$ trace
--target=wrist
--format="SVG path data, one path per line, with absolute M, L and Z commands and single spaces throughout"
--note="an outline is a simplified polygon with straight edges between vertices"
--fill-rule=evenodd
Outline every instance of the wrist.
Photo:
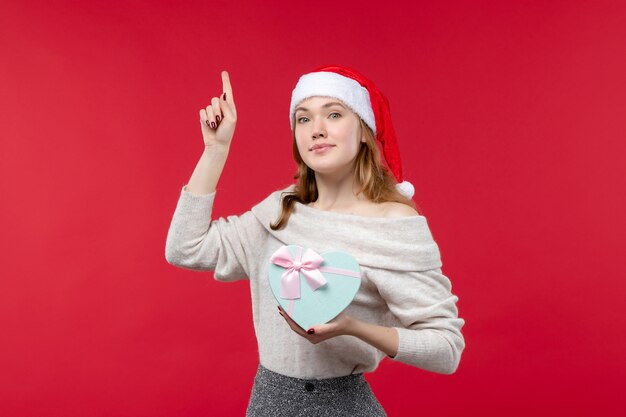
M 386 327 L 370 323 L 357 319 L 351 318 L 348 327 L 347 334 L 355 337 L 375 347 L 389 356 L 389 357 L 394 358 L 397 354 L 399 343 L 399 333 L 392 327 Z
M 224 155 L 228 154 L 230 148 L 230 144 L 226 145 L 220 144 L 215 144 L 211 145 L 205 145 L 204 149 L 204 153 L 206 154 L 213 155 Z
M 353 337 L 361 338 L 363 325 L 365 324 L 364 322 L 358 319 L 353 317 L 349 317 L 346 327 L 345 332 L 346 335 L 355 336 Z

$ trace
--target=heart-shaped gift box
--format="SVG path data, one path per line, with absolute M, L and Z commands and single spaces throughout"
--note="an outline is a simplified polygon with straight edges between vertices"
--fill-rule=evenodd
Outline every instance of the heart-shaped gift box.
M 280 305 L 295 322 L 306 331 L 315 325 L 326 323 L 334 318 L 340 313 L 351 303 L 361 284 L 361 273 L 359 264 L 353 256 L 348 253 L 339 251 L 329 251 L 318 254 L 310 248 L 306 248 L 296 245 L 283 245 L 270 258 L 268 271 L 269 283 L 273 294 Z

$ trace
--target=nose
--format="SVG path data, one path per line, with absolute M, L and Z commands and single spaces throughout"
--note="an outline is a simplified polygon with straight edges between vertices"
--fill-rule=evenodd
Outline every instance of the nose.
M 326 134 L 324 122 L 321 118 L 315 118 L 313 122 L 313 126 L 312 137 L 315 139 L 322 137 L 324 137 Z

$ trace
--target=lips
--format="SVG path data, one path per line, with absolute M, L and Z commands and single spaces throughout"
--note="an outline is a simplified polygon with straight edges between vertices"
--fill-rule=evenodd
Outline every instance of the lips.
M 309 150 L 313 151 L 318 149 L 322 149 L 335 146 L 336 145 L 324 144 L 316 144 Z

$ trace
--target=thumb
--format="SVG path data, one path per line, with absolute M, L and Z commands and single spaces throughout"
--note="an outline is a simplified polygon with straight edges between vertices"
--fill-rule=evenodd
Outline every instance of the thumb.
M 220 108 L 222 112 L 226 117 L 231 120 L 236 120 L 237 118 L 236 108 L 235 107 L 234 102 L 228 99 L 228 92 L 224 92 L 219 99 Z

